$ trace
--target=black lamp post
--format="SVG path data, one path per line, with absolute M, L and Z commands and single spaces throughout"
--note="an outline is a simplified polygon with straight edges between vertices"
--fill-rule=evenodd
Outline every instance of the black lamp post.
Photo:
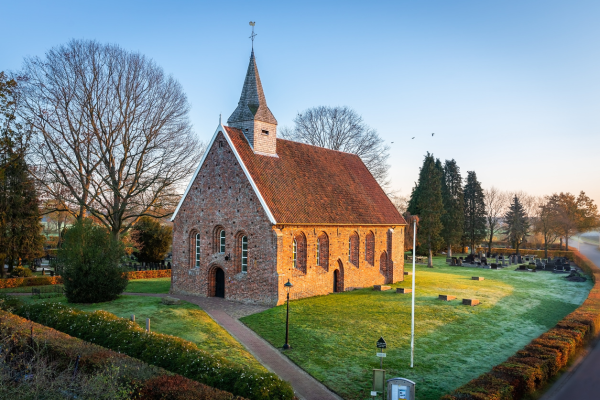
M 292 347 L 288 344 L 289 334 L 289 296 L 290 290 L 293 286 L 289 280 L 288 278 L 288 282 L 284 284 L 284 286 L 287 290 L 287 301 L 286 322 L 286 332 L 285 343 L 283 347 L 284 350 L 290 349 Z

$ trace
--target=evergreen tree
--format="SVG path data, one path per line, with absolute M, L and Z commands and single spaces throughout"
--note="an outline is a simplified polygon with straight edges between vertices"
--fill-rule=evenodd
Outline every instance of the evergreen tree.
M 440 170 L 441 162 L 436 167 L 436 161 L 431 153 L 427 153 L 423 165 L 420 170 L 419 180 L 412 192 L 409 204 L 408 212 L 419 217 L 419 221 L 417 235 L 419 239 L 419 243 L 427 247 L 428 255 L 428 267 L 433 267 L 432 259 L 433 253 L 437 249 L 441 242 L 441 238 L 440 234 L 443 228 L 441 220 L 444 211 L 442 199 L 441 187 L 442 175 Z
M 443 227 L 441 235 L 448 249 L 448 257 L 452 257 L 452 245 L 459 245 L 464 231 L 464 196 L 462 184 L 462 179 L 459 168 L 455 160 L 445 160 L 443 169 L 442 190 L 442 196 L 445 214 L 442 217 L 442 223 Z
M 37 193 L 25 159 L 26 151 L 29 143 L 30 133 L 18 119 L 17 112 L 19 105 L 19 94 L 17 81 L 8 77 L 0 71 L 0 250 L 0 265 L 7 261 L 11 273 L 15 265 L 20 265 L 23 260 L 30 260 L 41 255 L 44 239 L 41 233 L 40 214 Z M 4 268 L 0 267 L 0 275 L 4 276 Z
M 169 226 L 163 226 L 156 219 L 149 217 L 142 217 L 134 227 L 134 235 L 141 248 L 137 254 L 138 260 L 142 262 L 159 262 L 165 259 L 165 257 L 171 245 L 173 237 L 172 228 Z
M 519 247 L 529 233 L 529 229 L 530 227 L 525 209 L 517 196 L 514 196 L 513 200 L 510 205 L 509 209 L 505 215 L 504 220 L 506 228 L 504 232 L 507 236 L 507 238 L 516 249 L 516 253 L 519 254 Z
M 467 171 L 467 178 L 464 190 L 464 243 L 469 244 L 471 253 L 474 253 L 476 244 L 480 243 L 486 237 L 486 211 L 483 190 L 480 183 L 477 179 L 475 171 Z

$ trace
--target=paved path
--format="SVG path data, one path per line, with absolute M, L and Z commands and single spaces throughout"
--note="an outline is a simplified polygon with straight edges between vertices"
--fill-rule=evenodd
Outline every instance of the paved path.
M 575 363 L 544 395 L 540 400 L 562 400 L 566 399 L 587 400 L 596 400 L 600 399 L 600 343 L 597 339 L 590 347 Z M 580 252 L 587 257 L 598 266 L 600 266 L 600 251 L 596 246 L 581 242 Z M 576 248 L 578 243 L 569 242 Z
M 208 298 L 180 295 L 172 295 L 175 297 L 200 306 L 206 312 L 220 325 L 248 349 L 250 353 L 270 371 L 276 374 L 281 378 L 291 383 L 297 397 L 303 400 L 342 400 L 335 394 L 283 355 L 281 350 L 275 348 L 238 320 L 242 317 L 266 310 L 267 307 L 255 305 L 243 304 L 213 297 Z M 137 295 L 142 296 L 165 297 L 165 294 L 122 293 L 126 295 Z

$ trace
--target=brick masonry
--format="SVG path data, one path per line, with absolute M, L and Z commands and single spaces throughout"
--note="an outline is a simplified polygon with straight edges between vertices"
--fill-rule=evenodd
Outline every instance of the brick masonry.
M 191 186 L 174 220 L 172 292 L 206 297 L 216 294 L 216 270 L 222 268 L 225 278 L 225 299 L 271 306 L 284 303 L 286 295 L 283 285 L 289 279 L 294 286 L 290 296 L 294 299 L 328 294 L 334 292 L 334 277 L 337 277 L 337 291 L 403 281 L 404 226 L 272 225 L 258 198 L 223 134 L 218 133 L 197 176 Z M 241 236 L 248 237 L 248 261 L 247 272 L 241 272 Z M 293 267 L 293 241 L 300 235 L 304 237 L 305 244 L 297 258 L 297 266 Z M 321 248 L 321 265 L 317 265 L 317 237 L 327 236 L 328 248 Z M 218 237 L 220 230 L 225 230 L 225 252 L 219 252 Z M 196 250 L 196 234 L 199 234 L 199 267 L 195 266 Z M 358 235 L 358 249 L 348 246 L 352 235 Z M 349 250 L 358 253 L 357 265 L 349 261 Z

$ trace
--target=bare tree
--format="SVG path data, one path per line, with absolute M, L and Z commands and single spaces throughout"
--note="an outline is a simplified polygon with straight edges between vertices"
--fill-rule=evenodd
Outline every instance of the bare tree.
M 510 198 L 508 193 L 502 191 L 493 186 L 490 188 L 484 190 L 484 197 L 485 207 L 487 212 L 486 217 L 488 235 L 488 252 L 491 253 L 491 249 L 494 236 L 501 231 L 502 227 L 501 222 L 506 210 Z
M 183 183 L 191 174 L 203 149 L 192 131 L 188 117 L 189 105 L 180 84 L 149 59 L 138 53 L 128 52 L 115 45 L 102 45 L 95 41 L 73 40 L 67 44 L 51 49 L 43 58 L 35 57 L 26 59 L 23 72 L 27 79 L 24 85 L 25 102 L 24 115 L 38 133 L 33 155 L 37 180 L 48 196 L 56 198 L 61 206 L 74 212 L 80 218 L 90 214 L 107 227 L 115 237 L 129 230 L 138 218 L 145 215 L 157 216 L 155 210 L 172 208 L 177 199 Z M 66 191 L 68 196 L 60 195 Z
M 547 195 L 539 206 L 539 211 L 534 226 L 534 231 L 542 235 L 544 242 L 545 258 L 548 258 L 548 247 L 553 243 L 561 236 L 559 229 L 558 220 L 556 210 L 550 202 L 550 199 Z
M 286 127 L 282 128 L 280 132 L 284 138 L 317 146 L 355 154 L 359 156 L 380 185 L 385 191 L 389 186 L 388 174 L 389 168 L 388 160 L 390 147 L 383 142 L 376 130 L 369 127 L 355 111 L 347 107 L 337 107 L 320 106 L 310 108 L 298 114 L 294 120 L 294 127 L 290 129 Z

